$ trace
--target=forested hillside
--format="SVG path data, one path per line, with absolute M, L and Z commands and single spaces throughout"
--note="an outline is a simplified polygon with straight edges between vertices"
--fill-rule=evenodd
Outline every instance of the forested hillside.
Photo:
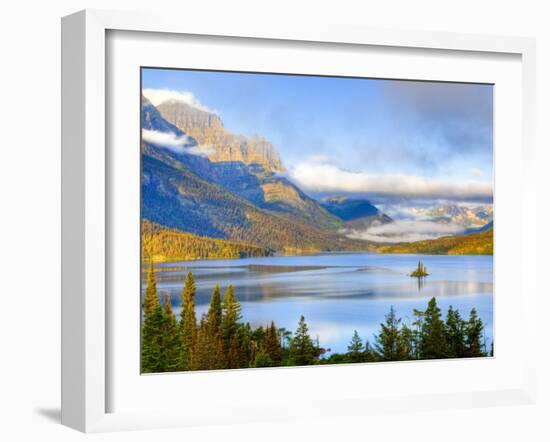
M 273 253 L 269 249 L 249 244 L 199 236 L 173 229 L 168 229 L 144 219 L 142 223 L 142 252 L 144 260 L 157 262 L 162 261 L 180 260 L 211 259 L 219 258 L 223 259 L 268 256 Z
M 381 253 L 422 253 L 426 254 L 473 255 L 493 255 L 493 229 L 492 227 L 484 231 L 467 235 L 441 237 L 433 240 L 426 240 L 409 243 L 403 243 L 392 245 L 386 245 L 378 247 L 377 251 Z

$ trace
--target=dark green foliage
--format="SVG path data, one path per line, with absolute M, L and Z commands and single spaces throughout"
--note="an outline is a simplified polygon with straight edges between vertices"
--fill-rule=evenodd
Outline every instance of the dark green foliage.
M 326 350 L 319 345 L 318 338 L 312 340 L 305 319 L 302 315 L 294 335 L 283 328 L 277 328 L 273 321 L 269 326 L 252 329 L 248 323 L 241 323 L 241 308 L 232 286 L 227 287 L 222 302 L 219 285 L 214 288 L 207 314 L 203 315 L 197 327 L 194 298 L 196 290 L 193 275 L 187 274 L 182 294 L 183 302 L 181 320 L 179 326 L 172 310 L 169 296 L 165 296 L 164 307 L 158 302 L 154 272 L 149 270 L 147 292 L 151 299 L 157 299 L 156 306 L 144 313 L 142 325 L 142 373 L 168 372 L 179 370 L 204 370 L 324 364 L 334 364 L 460 357 L 486 357 L 483 336 L 484 325 L 473 308 L 468 321 L 463 321 L 458 311 L 450 307 L 445 322 L 441 319 L 441 312 L 434 297 L 430 300 L 425 311 L 413 310 L 414 320 L 410 326 L 397 317 L 395 310 L 391 307 L 375 338 L 375 349 L 367 340 L 363 341 L 358 332 L 354 332 L 345 354 L 332 353 L 325 357 Z
M 269 367 L 276 366 L 278 365 L 274 364 L 272 360 L 268 354 L 262 351 L 261 351 L 256 354 L 256 355 L 251 365 L 251 367 L 257 368 L 264 367 Z
M 363 343 L 356 329 L 354 333 L 350 343 L 347 348 L 348 351 L 347 355 L 350 362 L 364 362 L 364 348 Z
M 483 332 L 484 326 L 481 320 L 478 316 L 475 308 L 472 308 L 469 319 L 465 325 L 466 343 L 466 357 L 477 357 L 486 356 L 485 350 L 483 352 L 484 343 L 482 342 L 483 338 Z
M 161 306 L 158 299 L 154 269 L 151 263 L 148 273 L 146 292 L 143 306 L 142 333 L 141 364 L 142 372 L 149 373 L 161 371 L 165 371 L 171 362 L 165 360 L 165 338 L 164 333 L 167 320 L 165 312 Z
M 155 310 L 159 303 L 156 286 L 156 282 L 154 266 L 150 263 L 148 272 L 146 293 L 145 295 L 143 309 L 145 315 L 150 314 Z
M 270 326 L 266 330 L 264 344 L 264 350 L 266 355 L 268 355 L 272 363 L 272 365 L 277 366 L 281 365 L 282 359 L 282 351 L 279 336 L 277 330 L 273 321 L 272 321 Z
M 314 364 L 316 361 L 316 349 L 309 335 L 308 328 L 303 315 L 300 318 L 298 326 L 291 343 L 290 350 L 290 357 L 291 365 L 297 365 L 297 366 Z
M 181 337 L 181 348 L 180 369 L 185 370 L 189 369 L 191 353 L 195 343 L 195 339 L 197 331 L 197 326 L 195 308 L 195 302 L 196 288 L 192 272 L 187 274 L 182 294 L 182 307 L 180 323 Z
M 428 307 L 424 313 L 424 317 L 422 333 L 422 337 L 420 343 L 420 348 L 422 359 L 430 359 L 445 358 L 449 355 L 447 342 L 446 340 L 445 325 L 441 318 L 441 311 L 437 305 L 435 297 L 434 297 L 428 302 Z
M 164 359 L 164 339 L 163 332 L 165 320 L 165 315 L 163 309 L 159 303 L 154 309 L 145 315 L 142 324 L 142 337 L 141 360 L 141 368 L 143 373 L 149 373 L 162 372 L 166 371 L 166 363 Z
M 222 311 L 222 303 L 220 289 L 219 285 L 216 285 L 213 291 L 208 312 L 208 323 L 212 334 L 216 334 L 221 331 Z
M 240 324 L 237 334 L 238 347 L 239 355 L 238 360 L 238 364 L 240 368 L 245 368 L 250 365 L 250 361 L 254 360 L 256 349 L 256 344 L 252 341 L 251 337 L 252 331 L 249 324 L 248 323 L 244 324 Z
M 166 363 L 166 367 L 165 371 L 177 371 L 181 364 L 180 358 L 181 358 L 180 344 L 181 340 L 179 327 L 175 316 L 171 307 L 171 300 L 169 295 L 165 295 L 164 318 L 164 327 L 163 331 L 164 339 L 164 351 Z
M 377 356 L 375 351 L 371 346 L 368 340 L 366 340 L 365 343 L 363 353 L 363 361 L 366 362 L 373 362 L 377 360 Z
M 459 358 L 466 356 L 465 329 L 465 325 L 458 311 L 458 310 L 453 309 L 451 305 L 448 310 L 445 326 L 445 333 L 448 346 L 448 357 Z
M 396 316 L 393 306 L 391 306 L 390 311 L 385 317 L 385 322 L 380 324 L 381 329 L 376 339 L 376 350 L 381 360 L 386 361 L 397 361 L 409 359 L 408 349 L 408 345 L 403 337 L 400 324 L 402 320 Z
M 237 335 L 233 335 L 230 339 L 226 362 L 226 367 L 230 369 L 240 368 L 239 344 Z
M 222 311 L 221 334 L 227 348 L 229 349 L 233 338 L 237 339 L 237 333 L 239 329 L 239 322 L 241 318 L 241 309 L 240 304 L 235 295 L 233 286 L 229 285 L 226 290 L 223 301 Z M 238 346 L 238 341 L 234 344 Z
M 416 344 L 416 337 L 415 333 L 407 324 L 403 323 L 401 327 L 400 334 L 400 354 L 401 360 L 407 360 L 414 359 Z
M 192 350 L 189 355 L 189 361 L 188 365 L 190 370 L 204 370 L 208 369 L 214 365 L 211 344 L 210 336 L 207 322 L 205 317 L 203 316 L 200 321 L 193 344 Z
M 176 319 L 172 311 L 168 295 L 167 295 L 164 309 L 158 302 L 155 308 L 144 316 L 142 324 L 142 343 L 141 360 L 142 372 L 146 373 L 163 372 L 169 372 L 178 370 L 180 353 L 180 345 L 179 332 Z

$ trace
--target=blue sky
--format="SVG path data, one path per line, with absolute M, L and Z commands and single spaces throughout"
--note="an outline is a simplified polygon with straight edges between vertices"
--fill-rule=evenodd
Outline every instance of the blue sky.
M 192 96 L 196 104 L 219 114 L 227 130 L 246 135 L 261 134 L 275 145 L 291 178 L 313 193 L 344 193 L 363 194 L 383 204 L 387 199 L 450 200 L 463 203 L 490 202 L 492 198 L 493 154 L 492 122 L 493 118 L 493 86 L 485 85 L 283 75 L 152 69 L 143 69 L 142 74 L 143 88 L 182 92 Z

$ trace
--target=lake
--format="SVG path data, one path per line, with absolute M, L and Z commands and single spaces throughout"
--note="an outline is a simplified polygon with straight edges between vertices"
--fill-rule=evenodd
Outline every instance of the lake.
M 231 260 L 211 260 L 157 264 L 157 288 L 160 294 L 170 294 L 175 313 L 179 315 L 183 282 L 188 271 L 192 270 L 196 283 L 197 318 L 207 311 L 212 291 L 216 284 L 220 284 L 222 291 L 231 283 L 242 306 L 243 322 L 248 322 L 254 327 L 275 321 L 276 326 L 295 331 L 301 314 L 305 316 L 312 338 L 318 338 L 320 346 L 336 352 L 345 352 L 355 329 L 364 340 L 368 339 L 372 345 L 380 324 L 392 305 L 404 322 L 412 322 L 412 309 L 425 309 L 430 297 L 435 296 L 444 316 L 450 304 L 466 319 L 474 306 L 485 325 L 486 344 L 489 350 L 493 336 L 493 256 L 402 255 L 366 253 L 329 253 L 309 256 L 280 256 Z M 430 274 L 421 285 L 419 279 L 408 276 L 416 267 L 420 258 Z M 146 280 L 144 271 L 142 287 L 144 292 Z

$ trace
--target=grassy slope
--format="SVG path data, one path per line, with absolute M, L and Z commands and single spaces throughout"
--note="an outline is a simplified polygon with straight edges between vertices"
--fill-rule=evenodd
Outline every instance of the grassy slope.
M 378 247 L 377 251 L 381 253 L 410 253 L 462 255 L 472 254 L 473 255 L 493 255 L 493 227 L 485 231 L 461 236 L 452 236 L 444 237 L 432 240 L 426 240 L 409 243 L 401 243 L 393 245 L 386 245 Z

